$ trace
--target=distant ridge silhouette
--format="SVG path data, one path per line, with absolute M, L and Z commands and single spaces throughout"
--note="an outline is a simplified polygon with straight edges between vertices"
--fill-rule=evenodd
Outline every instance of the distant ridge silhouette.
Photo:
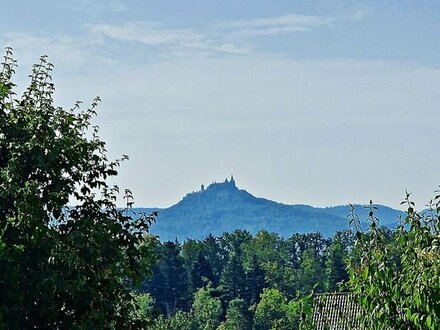
M 135 208 L 134 211 L 152 212 L 154 209 L 159 211 L 157 223 L 152 226 L 151 232 L 159 236 L 162 241 L 169 240 L 204 239 L 208 234 L 220 235 L 224 232 L 230 232 L 236 229 L 244 229 L 254 233 L 262 229 L 277 233 L 284 237 L 288 237 L 295 233 L 320 232 L 325 236 L 333 236 L 336 231 L 349 229 L 347 217 L 349 210 L 348 205 L 337 206 L 324 208 L 317 208 L 307 205 L 288 205 L 262 198 L 256 197 L 244 190 L 238 188 L 233 176 L 221 183 L 213 182 L 206 188 L 202 183 L 201 190 L 189 193 L 180 201 L 176 204 L 164 209 L 152 208 Z M 404 216 L 403 212 L 384 206 L 378 205 L 377 216 L 380 220 L 380 224 L 390 227 L 395 227 L 399 216 Z M 369 211 L 358 205 L 357 212 L 361 220 L 367 218 Z

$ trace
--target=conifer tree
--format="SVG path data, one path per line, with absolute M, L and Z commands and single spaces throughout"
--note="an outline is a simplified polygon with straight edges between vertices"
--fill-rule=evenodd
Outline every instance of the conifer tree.
M 211 280 L 212 280 L 214 286 L 220 285 L 219 284 L 221 274 L 226 262 L 227 256 L 226 251 L 221 248 L 220 243 L 218 238 L 210 234 L 203 240 L 202 244 L 205 256 L 212 269 L 212 276 Z
M 147 280 L 142 289 L 151 293 L 155 300 L 156 305 L 169 317 L 179 309 L 187 309 L 188 289 L 187 274 L 183 264 L 183 260 L 180 256 L 180 245 L 175 242 L 164 242 L 158 249 L 158 255 L 159 261 L 153 270 L 153 274 L 150 280 Z
M 206 281 L 210 281 L 212 284 L 212 279 L 214 278 L 212 268 L 210 263 L 204 254 L 204 251 L 200 250 L 197 254 L 195 259 L 192 264 L 190 269 L 189 278 L 190 292 L 195 292 L 204 285 Z
M 264 269 L 260 265 L 255 254 L 253 254 L 251 258 L 250 264 L 248 270 L 246 271 L 245 278 L 246 281 L 245 286 L 245 292 L 243 293 L 243 297 L 248 304 L 249 305 L 257 304 L 259 302 L 260 296 L 263 290 L 266 286 L 265 275 Z
M 235 298 L 242 298 L 245 290 L 245 273 L 242 264 L 240 260 L 234 252 L 230 257 L 223 271 L 221 276 L 220 283 L 223 301 L 228 302 Z

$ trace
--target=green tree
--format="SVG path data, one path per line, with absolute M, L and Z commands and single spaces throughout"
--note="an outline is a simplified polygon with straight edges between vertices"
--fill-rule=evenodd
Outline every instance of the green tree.
M 139 327 L 130 318 L 137 306 L 130 287 L 138 284 L 147 271 L 154 257 L 151 247 L 155 242 L 145 234 L 154 218 L 149 216 L 131 217 L 129 211 L 121 212 L 115 205 L 118 189 L 107 184 L 106 179 L 116 175 L 121 160 L 111 161 L 107 160 L 105 144 L 98 136 L 98 128 L 90 124 L 99 100 L 95 100 L 89 109 L 80 112 L 80 102 L 70 112 L 55 106 L 53 100 L 54 85 L 51 80 L 52 65 L 43 56 L 38 64 L 33 66 L 30 85 L 20 99 L 16 97 L 12 80 L 16 65 L 8 48 L 0 72 L 0 297 L 0 328 L 28 329 L 33 328 L 125 328 Z M 66 207 L 73 197 L 77 202 L 77 206 Z M 132 206 L 131 195 L 127 193 L 127 205 Z
M 312 312 L 312 295 L 302 297 L 297 297 L 289 302 L 285 295 L 277 289 L 265 289 L 261 295 L 261 299 L 256 309 L 254 319 L 254 329 L 259 330 L 280 329 L 278 330 L 289 329 L 311 329 L 310 321 Z
M 203 281 L 202 277 L 204 272 L 204 267 L 207 263 L 204 259 L 203 245 L 199 240 L 188 239 L 183 243 L 182 247 L 182 251 L 181 255 L 184 261 L 184 264 L 187 271 L 188 293 L 192 297 L 198 289 L 203 286 Z
M 195 292 L 204 285 L 207 280 L 212 282 L 213 276 L 214 278 L 211 264 L 205 255 L 203 250 L 199 250 L 196 256 L 196 258 L 191 265 L 189 273 L 189 283 L 191 292 Z
M 154 324 L 151 328 L 153 330 L 197 330 L 196 326 L 193 320 L 193 316 L 189 312 L 177 311 L 172 317 L 168 318 L 161 315 L 157 318 Z
M 135 301 L 135 309 L 132 314 L 131 318 L 134 320 L 138 320 L 142 325 L 146 323 L 151 324 L 155 316 L 154 309 L 154 300 L 149 293 L 133 293 Z
M 356 237 L 355 253 L 352 257 L 349 266 L 350 279 L 349 284 L 364 312 L 361 319 L 364 326 L 370 329 L 438 329 L 440 322 L 440 223 L 439 219 L 440 207 L 440 195 L 437 196 L 429 212 L 419 213 L 414 210 L 414 203 L 410 201 L 408 193 L 404 201 L 407 205 L 406 218 L 399 226 L 395 235 L 394 243 L 390 244 L 389 233 L 378 227 L 378 220 L 375 216 L 375 208 L 371 201 L 369 216 L 370 228 L 365 234 L 357 230 Z M 360 230 L 359 221 L 356 216 L 352 216 L 352 223 Z
M 188 290 L 187 273 L 180 255 L 180 245 L 175 242 L 165 242 L 158 247 L 157 251 L 158 259 L 159 259 L 152 271 L 152 277 L 142 284 L 142 290 L 150 292 L 154 298 L 157 306 L 169 317 L 177 311 L 177 309 L 184 309 L 186 306 L 186 302 L 188 299 Z
M 252 329 L 252 316 L 246 305 L 245 301 L 242 299 L 234 299 L 229 302 L 226 314 L 226 319 L 224 323 L 223 328 L 227 330 L 248 330 Z
M 267 330 L 275 328 L 279 328 L 281 325 L 285 326 L 285 330 L 289 328 L 289 323 L 287 317 L 286 310 L 288 305 L 288 301 L 285 295 L 277 289 L 265 289 L 261 295 L 261 299 L 256 308 L 254 319 L 254 330 Z
M 345 260 L 347 257 L 347 252 L 344 248 L 343 243 L 339 237 L 340 236 L 335 235 L 330 246 L 326 249 L 325 256 L 325 278 L 324 285 L 325 291 L 329 292 L 337 290 L 338 283 L 344 283 L 348 281 L 348 273 L 347 273 Z
M 302 253 L 300 265 L 300 275 L 298 281 L 298 285 L 302 293 L 306 294 L 310 293 L 313 288 L 318 292 L 322 291 L 325 276 L 321 258 L 317 255 L 313 249 L 307 249 Z
M 220 244 L 220 240 L 216 237 L 210 234 L 202 242 L 203 250 L 207 260 L 211 266 L 212 272 L 212 281 L 214 286 L 217 286 L 219 283 L 221 274 L 227 260 L 227 255 L 226 251 L 222 248 Z
M 296 233 L 287 240 L 288 261 L 294 268 L 298 267 L 301 260 L 302 254 L 307 250 L 313 251 L 314 254 L 317 255 L 321 254 L 328 243 L 326 239 L 324 239 L 320 233 L 310 233 L 304 234 Z
M 252 236 L 250 232 L 246 230 L 237 229 L 230 233 L 224 233 L 220 239 L 220 244 L 225 252 L 228 254 L 235 253 L 236 255 L 241 257 L 243 250 L 243 246 L 248 243 L 252 240 Z
M 260 230 L 255 236 L 255 237 L 244 245 L 245 254 L 246 258 L 245 262 L 248 266 L 254 255 L 255 255 L 259 264 L 264 270 L 265 276 L 266 276 L 265 281 L 269 287 L 275 287 L 283 291 L 294 293 L 293 287 L 295 284 L 295 276 L 293 269 L 288 267 L 288 255 L 286 241 L 276 233 L 270 233 L 265 230 Z
M 252 254 L 250 262 L 248 268 L 245 273 L 245 291 L 242 296 L 249 305 L 257 304 L 259 302 L 261 293 L 266 286 L 265 275 L 264 269 L 260 265 L 255 254 Z
M 220 281 L 220 285 L 222 294 L 222 300 L 228 302 L 235 298 L 242 298 L 245 290 L 245 273 L 241 262 L 239 257 L 237 257 L 235 253 L 232 253 L 222 273 Z
M 206 287 L 202 287 L 196 292 L 193 305 L 193 310 L 194 318 L 197 328 L 201 330 L 215 330 L 220 324 L 222 313 L 221 301 L 217 298 L 212 297 L 212 288 L 210 282 Z

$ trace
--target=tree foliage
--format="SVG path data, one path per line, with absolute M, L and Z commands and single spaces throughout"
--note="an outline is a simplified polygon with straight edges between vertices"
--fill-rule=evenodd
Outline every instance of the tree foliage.
M 157 318 L 154 324 L 151 328 L 153 330 L 195 330 L 197 329 L 192 315 L 190 313 L 181 311 L 177 311 L 172 317 L 167 318 L 161 315 Z
M 310 300 L 311 296 L 306 296 L 302 298 L 297 297 L 289 301 L 285 295 L 277 289 L 265 289 L 261 295 L 261 299 L 256 309 L 254 319 L 254 330 L 285 329 L 309 329 L 309 323 L 305 324 L 306 318 L 305 312 L 311 315 L 311 305 Z
M 235 298 L 243 298 L 243 294 L 245 289 L 245 281 L 244 270 L 240 258 L 233 252 L 223 270 L 220 280 L 221 289 L 223 294 L 222 297 L 226 302 L 228 302 Z
M 252 321 L 250 312 L 244 300 L 237 298 L 230 301 L 228 305 L 225 322 L 224 321 L 223 328 L 226 330 L 234 330 L 238 329 L 243 330 L 252 330 Z
M 352 248 L 349 233 L 338 233 L 333 239 L 328 239 L 317 233 L 309 234 L 295 234 L 286 239 L 278 235 L 263 230 L 255 235 L 243 230 L 237 230 L 231 233 L 224 233 L 221 237 L 209 236 L 203 240 L 188 240 L 181 244 L 177 242 L 165 242 L 157 247 L 159 260 L 154 268 L 152 277 L 146 281 L 142 289 L 156 297 L 155 306 L 169 318 L 160 318 L 159 324 L 166 324 L 170 325 L 176 311 L 183 311 L 195 318 L 194 297 L 200 295 L 200 288 L 204 293 L 209 283 L 209 296 L 221 305 L 220 315 L 221 329 L 231 328 L 237 319 L 236 315 L 243 314 L 250 318 L 251 325 L 255 317 L 255 312 L 259 305 L 263 290 L 276 289 L 286 300 L 284 317 L 274 319 L 278 327 L 285 322 L 299 326 L 301 316 L 299 311 L 304 309 L 301 296 L 297 292 L 308 295 L 314 287 L 315 292 L 320 292 L 327 283 L 332 283 L 332 291 L 337 280 L 349 277 L 340 262 L 345 262 L 346 256 Z M 180 304 L 171 303 L 172 308 L 167 312 L 163 307 L 163 301 L 176 301 L 180 291 Z M 174 247 L 164 255 L 165 246 Z M 307 314 L 311 314 L 311 309 L 307 307 Z M 198 329 L 195 322 L 192 326 Z M 188 281 L 184 280 L 186 273 Z
M 189 299 L 188 292 L 187 272 L 184 266 L 182 258 L 180 255 L 180 245 L 174 242 L 165 242 L 157 246 L 156 251 L 156 255 L 158 259 L 152 270 L 152 276 L 145 280 L 140 289 L 142 291 L 149 292 L 154 298 L 156 306 L 169 317 L 175 313 L 179 309 L 186 309 L 186 301 Z
M 139 326 L 129 317 L 137 307 L 131 289 L 146 273 L 154 257 L 151 251 L 152 239 L 145 235 L 154 217 L 145 215 L 134 218 L 127 212 L 121 212 L 115 205 L 118 188 L 107 183 L 108 178 L 117 175 L 117 169 L 123 159 L 112 161 L 107 159 L 105 143 L 100 139 L 98 127 L 91 125 L 91 118 L 95 116 L 99 98 L 95 99 L 89 109 L 82 110 L 78 101 L 71 111 L 55 106 L 53 101 L 54 85 L 51 79 L 52 66 L 44 55 L 32 69 L 29 86 L 20 98 L 16 96 L 13 80 L 16 64 L 8 47 L 0 71 L 0 297 L 0 328 L 129 328 Z M 132 203 L 131 194 L 126 192 L 128 207 Z M 72 198 L 77 202 L 76 206 L 66 207 Z
M 206 287 L 202 287 L 196 292 L 193 305 L 193 309 L 194 317 L 197 329 L 204 330 L 215 330 L 219 326 L 221 321 L 222 311 L 221 303 L 219 299 L 212 296 L 213 289 L 209 283 Z
M 352 257 L 350 264 L 350 287 L 364 311 L 361 322 L 369 329 L 438 329 L 440 322 L 440 226 L 439 218 L 440 204 L 440 196 L 436 196 L 434 204 L 430 203 L 430 210 L 420 213 L 415 211 L 413 202 L 409 199 L 408 193 L 405 201 L 407 208 L 406 216 L 391 239 L 389 233 L 378 226 L 378 220 L 375 216 L 375 209 L 371 202 L 369 220 L 371 224 L 369 230 L 365 233 L 358 231 L 356 245 L 357 254 Z M 357 225 L 357 220 L 354 216 L 354 225 Z

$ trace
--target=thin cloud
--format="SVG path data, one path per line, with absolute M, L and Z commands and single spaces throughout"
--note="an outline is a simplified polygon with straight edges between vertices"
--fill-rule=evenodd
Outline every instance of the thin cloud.
M 128 7 L 122 1 L 118 0 L 104 0 L 106 1 L 98 0 L 93 1 L 85 0 L 77 0 L 73 1 L 64 3 L 69 9 L 74 10 L 78 12 L 88 13 L 99 12 L 124 12 L 128 10 Z
M 202 42 L 203 38 L 201 34 L 189 29 L 168 29 L 162 28 L 159 24 L 142 22 L 130 22 L 119 25 L 101 24 L 93 26 L 91 30 L 94 33 L 99 33 L 111 38 L 118 40 L 135 41 L 149 45 L 172 44 L 183 44 L 189 47 L 196 46 Z
M 243 36 L 259 36 L 292 33 L 310 31 L 310 30 L 324 26 L 330 26 L 337 20 L 332 17 L 311 16 L 290 14 L 288 15 L 258 19 L 238 21 L 219 25 L 220 28 L 222 28 L 231 33 Z
M 250 20 L 244 20 L 225 23 L 215 25 L 205 30 L 185 29 L 170 29 L 156 23 L 142 21 L 128 22 L 120 24 L 99 24 L 91 26 L 90 31 L 95 34 L 120 41 L 125 41 L 138 42 L 146 45 L 164 47 L 169 47 L 174 48 L 175 53 L 185 53 L 185 51 L 194 51 L 212 53 L 239 54 L 248 54 L 253 52 L 251 42 L 244 41 L 247 37 L 264 36 L 302 32 L 306 32 L 316 28 L 326 26 L 330 26 L 337 20 L 332 17 L 328 17 L 297 15 L 292 14 L 281 16 Z M 240 42 L 236 39 L 240 37 Z
M 226 41 L 220 36 L 213 33 L 204 33 L 191 29 L 167 29 L 156 23 L 142 22 L 125 22 L 127 23 L 117 25 L 105 24 L 99 24 L 91 27 L 91 32 L 95 34 L 107 37 L 115 40 L 124 41 L 132 41 L 151 46 L 169 47 L 174 48 L 175 53 L 182 53 L 186 50 L 201 52 L 239 54 L 250 53 L 248 48 Z

